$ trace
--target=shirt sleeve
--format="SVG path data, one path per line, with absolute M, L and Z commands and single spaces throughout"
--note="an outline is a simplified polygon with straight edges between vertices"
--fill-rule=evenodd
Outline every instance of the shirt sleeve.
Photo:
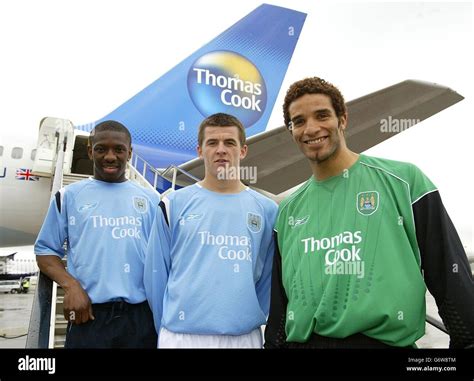
M 439 310 L 439 314 L 450 335 L 450 348 L 463 348 L 474 345 L 474 285 L 471 269 L 462 244 L 454 226 L 445 209 L 438 191 L 433 191 L 418 199 L 413 205 L 417 240 L 420 251 L 422 266 L 425 282 L 429 290 L 434 297 Z
M 55 255 L 61 258 L 65 256 L 65 251 L 63 247 L 68 235 L 67 218 L 67 211 L 65 205 L 66 195 L 63 188 L 55 194 L 55 196 L 51 201 L 47 214 L 40 231 L 34 246 L 34 251 L 36 255 Z
M 277 233 L 276 231 L 274 234 L 274 244 L 275 252 L 273 258 L 273 264 L 271 286 L 271 296 L 269 316 L 265 332 L 265 339 L 264 348 L 286 348 L 286 333 L 285 329 L 286 323 L 286 313 L 288 301 L 285 289 L 284 290 L 282 279 L 282 263 L 278 244 Z
M 272 231 L 270 231 L 270 237 L 269 241 L 266 246 L 267 248 L 265 255 L 265 260 L 261 276 L 256 285 L 256 291 L 258 300 L 262 310 L 266 316 L 268 316 L 270 303 L 270 294 L 271 280 L 272 266 L 274 250 L 274 243 L 272 237 Z
M 264 251 L 264 262 L 261 275 L 256 285 L 256 291 L 258 300 L 262 310 L 267 318 L 269 313 L 271 282 L 273 257 L 275 249 L 274 248 L 273 230 L 278 210 L 277 204 L 272 201 L 266 209 L 264 213 L 265 217 L 265 230 L 261 250 Z
M 171 236 L 167 213 L 166 209 L 162 200 L 157 209 L 156 215 L 152 226 L 150 235 L 147 246 L 144 270 L 144 283 L 146 296 L 153 314 L 156 331 L 159 334 L 163 312 L 163 300 L 168 280 L 171 264 L 170 250 L 171 244 Z

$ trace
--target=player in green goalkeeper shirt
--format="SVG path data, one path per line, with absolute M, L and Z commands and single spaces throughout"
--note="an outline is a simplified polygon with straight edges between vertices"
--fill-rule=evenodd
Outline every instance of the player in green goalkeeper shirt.
M 313 174 L 309 180 L 281 203 L 275 228 L 277 248 L 274 258 L 270 313 L 265 334 L 265 347 L 349 348 L 411 347 L 425 332 L 425 299 L 426 285 L 435 298 L 442 319 L 450 334 L 450 347 L 461 348 L 474 345 L 474 286 L 470 267 L 462 245 L 435 186 L 417 167 L 411 164 L 356 154 L 347 148 L 344 135 L 348 116 L 343 97 L 337 88 L 316 76 L 296 82 L 288 89 L 283 106 L 285 122 L 296 144 L 309 161 Z

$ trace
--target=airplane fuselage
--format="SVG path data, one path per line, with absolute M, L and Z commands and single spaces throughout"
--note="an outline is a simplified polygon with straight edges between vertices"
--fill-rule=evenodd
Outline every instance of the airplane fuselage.
M 32 246 L 22 246 L 18 247 L 14 247 L 0 248 L 0 281 L 7 280 L 15 280 L 36 275 L 38 271 L 38 268 Z
M 0 166 L 0 247 L 10 246 L 33 245 L 42 223 L 49 204 L 51 182 L 51 178 L 36 177 L 31 174 L 33 166 L 36 146 L 35 141 L 26 139 L 1 145 Z

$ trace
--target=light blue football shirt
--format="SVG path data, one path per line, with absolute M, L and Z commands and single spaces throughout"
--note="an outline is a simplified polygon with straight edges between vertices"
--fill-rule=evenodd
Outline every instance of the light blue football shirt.
M 102 303 L 121 299 L 132 304 L 140 303 L 146 300 L 143 280 L 144 262 L 146 246 L 152 224 L 159 202 L 159 195 L 130 181 L 119 183 L 111 183 L 89 178 L 61 189 L 51 203 L 46 217 L 35 244 L 35 255 L 56 255 L 62 258 L 65 254 L 63 244 L 67 241 L 67 271 L 80 282 L 93 303 Z
M 264 324 L 269 311 L 271 272 L 274 247 L 272 234 L 278 208 L 275 202 L 250 189 L 234 194 L 225 194 L 213 192 L 195 184 L 164 197 L 158 210 L 150 236 L 145 267 L 145 286 L 148 299 L 153 311 L 157 332 L 162 326 L 175 333 L 240 335 L 248 333 Z

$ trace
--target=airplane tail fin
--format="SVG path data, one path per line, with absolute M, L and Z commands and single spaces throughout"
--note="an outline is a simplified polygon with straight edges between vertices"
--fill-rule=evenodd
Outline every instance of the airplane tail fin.
M 246 128 L 247 135 L 251 136 L 265 130 L 307 14 L 276 6 L 263 4 L 204 46 L 191 55 L 154 82 L 96 123 L 75 127 L 88 132 L 101 121 L 110 119 L 119 121 L 129 128 L 132 135 L 134 149 L 142 158 L 155 167 L 164 168 L 171 164 L 176 165 L 196 157 L 197 131 L 200 122 L 206 117 L 219 111 L 234 115 L 240 119 Z

